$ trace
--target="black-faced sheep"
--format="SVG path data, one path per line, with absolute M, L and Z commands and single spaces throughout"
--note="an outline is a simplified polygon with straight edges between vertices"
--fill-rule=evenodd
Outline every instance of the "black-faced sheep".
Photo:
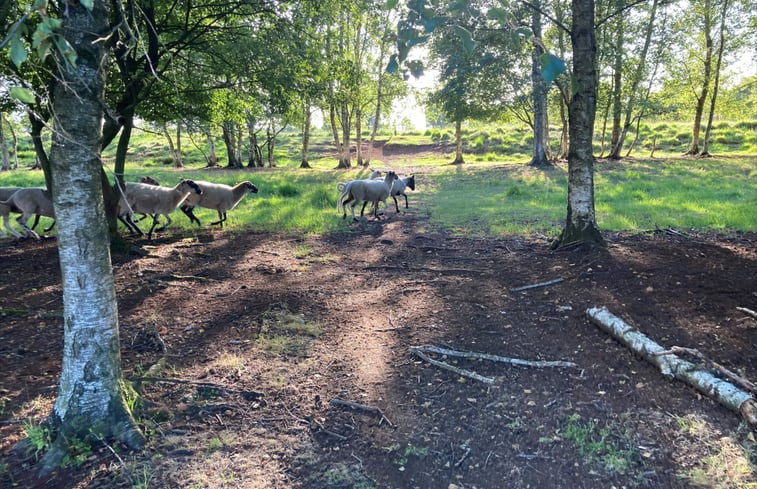
M 182 204 L 181 209 L 188 217 L 191 222 L 201 225 L 200 220 L 193 214 L 193 209 L 197 206 L 216 210 L 218 212 L 219 220 L 211 223 L 211 225 L 219 225 L 222 227 L 227 218 L 227 211 L 233 209 L 241 200 L 246 195 L 250 193 L 257 193 L 258 189 L 255 185 L 248 181 L 241 182 L 232 187 L 228 185 L 221 184 L 204 181 L 194 181 L 203 190 L 201 195 L 191 194 Z

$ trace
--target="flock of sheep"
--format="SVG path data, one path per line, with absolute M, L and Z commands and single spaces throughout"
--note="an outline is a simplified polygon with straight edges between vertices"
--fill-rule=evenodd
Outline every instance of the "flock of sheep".
M 161 231 L 171 224 L 170 214 L 178 208 L 193 222 L 200 226 L 200 220 L 192 212 L 196 206 L 217 210 L 219 219 L 210 225 L 222 225 L 227 218 L 227 211 L 233 209 L 246 194 L 258 192 L 258 188 L 248 180 L 232 186 L 197 180 L 183 180 L 173 187 L 160 186 L 157 181 L 149 177 L 143 177 L 140 182 L 127 182 L 118 205 L 118 219 L 134 234 L 145 234 L 136 224 L 140 219 L 132 219 L 133 214 L 142 214 L 142 219 L 148 215 L 152 216 L 152 224 L 147 234 L 149 240 L 153 232 Z M 50 192 L 40 187 L 0 187 L 0 215 L 5 229 L 16 238 L 29 237 L 40 239 L 34 229 L 40 216 L 55 218 Z M 343 219 L 346 218 L 346 207 L 349 203 L 353 219 L 357 221 L 354 208 L 362 200 L 361 218 L 368 202 L 372 202 L 374 217 L 378 219 L 378 203 L 392 197 L 399 213 L 397 195 L 405 196 L 405 208 L 409 207 L 405 189 L 415 190 L 414 176 L 399 179 L 395 172 L 389 171 L 382 179 L 380 171 L 373 170 L 370 178 L 336 184 L 340 195 L 337 206 L 343 209 Z M 11 227 L 9 220 L 11 212 L 22 214 L 16 220 L 23 230 L 23 235 Z M 157 228 L 161 214 L 165 219 L 166 223 Z M 27 223 L 32 216 L 37 216 L 31 228 Z M 0 235 L 7 236 L 4 230 L 0 227 Z M 54 222 L 45 232 L 54 226 Z

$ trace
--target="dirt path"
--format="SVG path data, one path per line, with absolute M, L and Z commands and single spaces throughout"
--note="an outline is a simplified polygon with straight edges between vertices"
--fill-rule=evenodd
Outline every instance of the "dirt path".
M 217 230 L 192 239 L 170 234 L 146 247 L 148 256 L 115 257 L 114 266 L 121 315 L 122 353 L 127 377 L 140 376 L 163 357 L 166 365 L 157 375 L 201 384 L 145 382 L 142 421 L 151 441 L 145 454 L 121 454 L 123 465 L 104 445 L 85 450 L 82 468 L 66 468 L 45 482 L 33 478 L 33 461 L 14 458 L 8 450 L 22 435 L 22 420 L 47 415 L 55 394 L 62 338 L 59 275 L 55 242 L 0 242 L 0 366 L 0 450 L 7 468 L 0 470 L 0 487 L 118 487 L 365 488 L 690 487 L 694 485 L 744 487 L 756 483 L 754 437 L 734 414 L 662 375 L 586 321 L 585 308 L 603 304 L 665 345 L 691 346 L 751 379 L 757 379 L 757 322 L 736 311 L 736 306 L 755 308 L 757 243 L 755 234 L 685 237 L 667 233 L 633 236 L 608 234 L 609 253 L 551 252 L 544 241 L 519 239 L 465 239 L 427 232 L 412 212 L 351 226 L 352 232 L 318 239 L 253 233 L 230 236 Z M 409 346 L 429 344 L 533 360 L 561 360 L 577 362 L 578 368 L 538 369 L 434 357 L 496 379 L 490 386 L 425 363 L 409 353 Z M 380 408 L 385 417 L 328 404 L 336 398 Z M 563 277 L 561 284 L 514 293 L 509 288 Z

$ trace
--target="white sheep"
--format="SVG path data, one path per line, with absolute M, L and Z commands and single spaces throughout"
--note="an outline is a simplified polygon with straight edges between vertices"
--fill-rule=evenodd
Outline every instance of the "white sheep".
M 9 217 L 10 212 L 18 212 L 23 214 L 15 220 L 20 224 L 24 231 L 24 236 L 40 239 L 39 235 L 26 225 L 32 215 L 44 216 L 54 218 L 54 210 L 52 201 L 44 188 L 20 188 L 14 192 L 7 200 L 0 201 L 0 215 L 2 215 L 4 227 L 13 235 L 19 238 L 23 236 L 17 232 L 10 226 Z
M 361 211 L 361 218 L 368 202 L 373 203 L 374 214 L 375 218 L 379 220 L 378 211 L 378 202 L 383 201 L 390 195 L 393 183 L 397 178 L 396 172 L 389 171 L 383 180 L 374 180 L 368 179 L 351 181 L 346 184 L 338 200 L 338 208 L 340 207 L 344 210 L 343 219 L 347 218 L 345 205 L 352 201 L 350 208 L 354 222 L 358 220 L 355 217 L 354 208 L 360 200 L 364 202 Z
M 142 183 L 130 183 L 126 185 L 125 194 L 119 200 L 118 217 L 133 233 L 144 234 L 131 220 L 131 215 L 135 213 L 150 214 L 153 218 L 152 226 L 147 234 L 150 240 L 154 230 L 159 232 L 167 228 L 172 221 L 169 215 L 191 194 L 202 195 L 202 190 L 194 181 L 184 179 L 174 187 L 165 187 Z M 167 223 L 156 230 L 160 215 L 165 216 Z
M 219 220 L 210 224 L 223 226 L 223 222 L 227 220 L 227 211 L 235 208 L 244 196 L 250 193 L 257 193 L 258 189 L 255 185 L 248 181 L 241 182 L 232 187 L 228 185 L 215 183 L 204 181 L 194 181 L 203 190 L 201 195 L 191 194 L 182 204 L 181 209 L 190 220 L 201 226 L 199 219 L 194 215 L 193 210 L 195 206 L 213 209 L 218 212 Z
M 380 170 L 373 170 L 372 168 L 370 176 L 368 178 L 373 180 L 381 177 L 382 173 Z M 338 182 L 337 184 L 337 188 L 338 192 L 342 193 L 344 189 L 346 185 L 346 183 L 345 182 Z
M 21 189 L 28 188 L 37 188 L 44 189 L 44 187 L 0 187 L 0 201 L 5 201 L 9 199 L 12 194 Z M 40 217 L 39 215 L 35 215 L 34 221 L 31 227 L 32 230 L 34 230 L 38 224 Z M 48 232 L 55 226 L 55 221 L 48 227 L 43 232 Z
M 415 191 L 415 179 L 413 174 L 408 177 L 400 178 L 394 181 L 391 192 L 391 195 L 395 203 L 396 211 L 399 212 L 398 202 L 396 197 L 400 195 L 404 196 L 405 200 L 405 205 L 406 209 L 409 208 L 408 201 L 408 197 L 405 191 L 408 188 Z

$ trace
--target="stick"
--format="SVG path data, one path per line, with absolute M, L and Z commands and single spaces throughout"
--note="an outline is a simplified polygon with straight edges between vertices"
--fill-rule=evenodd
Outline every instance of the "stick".
M 483 382 L 489 384 L 493 384 L 495 379 L 479 375 L 475 372 L 455 367 L 446 363 L 430 358 L 415 347 L 411 347 L 410 350 L 416 355 L 422 359 L 436 366 L 453 372 L 459 375 Z
M 479 359 L 524 366 L 537 367 L 576 367 L 576 363 L 561 361 L 532 361 L 505 357 L 483 353 L 473 352 L 459 351 L 432 346 L 416 346 L 411 348 L 423 351 L 456 357 Z
M 530 289 L 547 286 L 553 285 L 561 282 L 565 279 L 561 278 L 554 279 L 544 282 L 523 286 L 513 288 L 509 288 L 510 292 L 518 292 Z
M 355 410 L 359 410 L 364 411 L 381 416 L 382 420 L 386 420 L 389 425 L 393 427 L 393 424 L 389 420 L 384 414 L 380 408 L 366 405 L 343 400 L 338 398 L 334 398 L 328 403 L 331 405 L 337 407 L 346 407 Z
M 657 355 L 666 355 L 680 353 L 688 354 L 697 358 L 708 364 L 719 372 L 724 376 L 738 385 L 754 394 L 757 394 L 757 386 L 750 381 L 738 375 L 716 362 L 710 359 L 696 349 L 676 346 L 672 346 L 668 351 L 654 353 Z
M 749 315 L 756 319 L 757 319 L 757 312 L 754 311 L 750 309 L 743 307 L 736 307 L 736 309 Z
M 212 388 L 228 393 L 231 393 L 243 395 L 248 400 L 258 399 L 264 397 L 263 393 L 255 391 L 230 389 L 221 385 L 205 382 L 187 381 L 189 380 L 166 378 L 142 377 L 135 377 L 128 380 L 135 382 L 144 382 L 163 383 L 187 385 Z
M 471 451 L 471 449 L 466 447 L 466 450 L 462 457 L 453 465 L 456 467 L 460 466 L 470 453 Z
M 660 369 L 663 375 L 681 380 L 717 401 L 726 407 L 741 414 L 749 426 L 757 426 L 757 402 L 751 394 L 701 369 L 697 369 L 695 365 L 674 355 L 663 353 L 667 351 L 663 347 L 632 327 L 621 319 L 613 315 L 605 307 L 599 308 L 588 308 L 586 313 L 592 322 L 626 346 Z

